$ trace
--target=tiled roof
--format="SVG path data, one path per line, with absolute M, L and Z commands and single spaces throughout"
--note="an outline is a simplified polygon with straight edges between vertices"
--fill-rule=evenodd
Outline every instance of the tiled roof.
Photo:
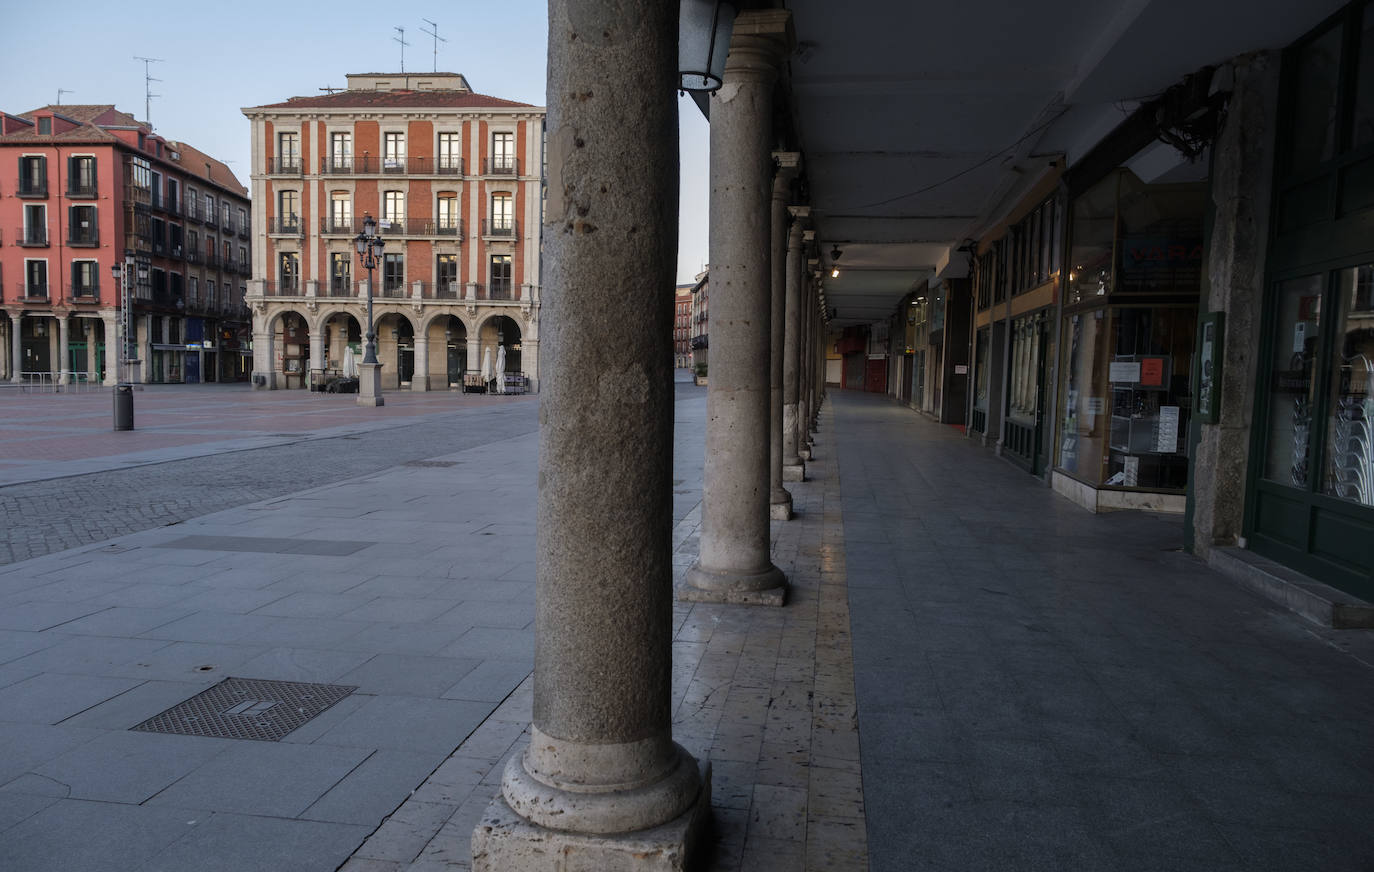
M 254 109 L 403 108 L 444 108 L 467 109 L 496 108 L 539 108 L 533 105 L 470 92 L 422 90 L 391 90 L 387 91 L 353 90 L 318 96 L 292 98 L 285 102 L 246 108 L 246 112 Z
M 23 142 L 64 143 L 119 142 L 119 138 L 104 128 L 141 128 L 146 132 L 151 132 L 151 128 L 128 113 L 120 111 L 112 104 L 51 104 L 16 116 L 33 121 L 36 115 L 50 113 L 80 126 L 71 130 L 49 135 L 38 134 L 33 128 L 0 136 L 0 143 Z M 167 150 L 179 153 L 181 160 L 174 161 L 168 156 L 163 158 L 189 174 L 211 182 L 247 197 L 248 191 L 225 164 L 184 143 L 166 140 Z

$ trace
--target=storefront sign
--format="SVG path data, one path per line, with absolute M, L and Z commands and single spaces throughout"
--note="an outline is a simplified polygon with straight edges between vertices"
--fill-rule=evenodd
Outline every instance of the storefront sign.
M 1177 449 L 1180 414 L 1180 406 L 1160 406 L 1159 411 L 1155 450 L 1162 453 L 1176 453 Z
M 1221 364 L 1221 341 L 1224 313 L 1214 312 L 1199 315 L 1199 334 L 1198 371 L 1196 388 L 1197 410 L 1203 423 L 1216 424 L 1219 418 Z
M 1139 383 L 1141 379 L 1141 364 L 1137 361 L 1116 361 L 1109 364 L 1109 381 L 1115 383 Z

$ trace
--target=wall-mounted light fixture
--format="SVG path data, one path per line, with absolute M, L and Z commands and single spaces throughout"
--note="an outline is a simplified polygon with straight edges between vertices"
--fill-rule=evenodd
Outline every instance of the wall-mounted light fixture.
M 721 87 L 725 63 L 737 10 L 733 3 L 722 0 L 682 0 L 680 7 L 679 28 L 679 90 L 713 92 Z

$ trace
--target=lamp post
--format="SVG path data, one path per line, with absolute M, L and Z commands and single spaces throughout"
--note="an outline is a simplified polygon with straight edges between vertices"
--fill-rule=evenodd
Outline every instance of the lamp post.
M 380 366 L 376 354 L 376 337 L 373 321 L 373 272 L 384 251 L 384 241 L 377 233 L 377 221 L 366 213 L 363 220 L 363 231 L 354 239 L 355 247 L 368 274 L 367 289 L 367 315 L 366 340 L 363 362 L 359 364 L 360 374 L 358 405 L 367 406 L 383 406 L 384 402 L 380 388 Z

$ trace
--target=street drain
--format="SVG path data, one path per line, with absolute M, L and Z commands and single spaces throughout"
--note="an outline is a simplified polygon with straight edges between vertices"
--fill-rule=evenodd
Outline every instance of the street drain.
M 265 741 L 278 741 L 355 691 L 357 687 L 271 680 L 230 678 L 131 728 L 135 731 Z

